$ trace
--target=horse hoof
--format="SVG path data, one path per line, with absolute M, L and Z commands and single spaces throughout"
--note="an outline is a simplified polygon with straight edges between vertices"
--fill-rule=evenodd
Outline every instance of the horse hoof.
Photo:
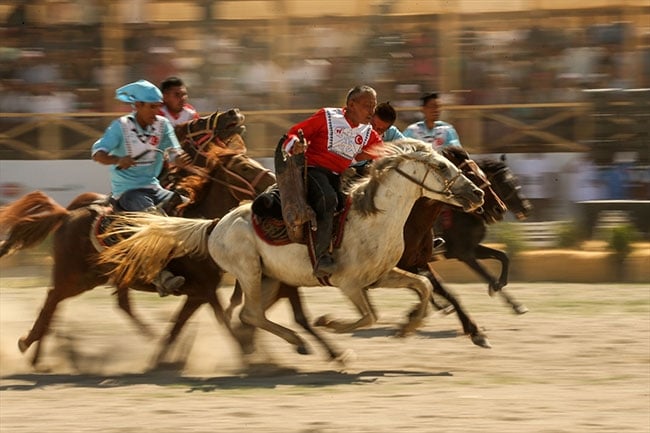
M 357 353 L 350 349 L 346 349 L 343 353 L 337 355 L 335 359 L 342 365 L 344 366 L 357 360 Z
M 475 335 L 471 335 L 471 339 L 474 344 L 480 347 L 487 348 L 492 348 L 491 344 L 489 343 L 488 339 L 485 335 L 479 334 Z
M 524 305 L 520 305 L 522 304 L 513 306 L 513 309 L 516 314 L 521 315 L 526 313 L 529 311 L 527 307 Z
M 314 321 L 314 326 L 322 327 L 326 327 L 327 326 L 331 323 L 331 319 L 327 315 L 323 315 L 316 319 L 315 323 Z
M 18 347 L 21 353 L 25 353 L 29 346 L 26 342 L 26 339 L 24 338 L 20 338 L 18 341 Z

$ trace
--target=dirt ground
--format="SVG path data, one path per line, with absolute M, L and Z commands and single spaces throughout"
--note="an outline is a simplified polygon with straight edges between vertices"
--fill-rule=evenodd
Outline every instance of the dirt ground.
M 508 290 L 531 310 L 525 315 L 516 316 L 497 298 L 489 298 L 484 284 L 450 284 L 476 321 L 486 330 L 493 349 L 478 348 L 462 335 L 456 317 L 432 313 L 416 335 L 400 340 L 392 335 L 416 299 L 407 290 L 375 289 L 370 294 L 382 318 L 375 327 L 350 334 L 325 334 L 338 348 L 354 350 L 356 357 L 343 366 L 327 361 L 324 352 L 307 337 L 315 353 L 298 356 L 286 342 L 264 332 L 258 342 L 268 369 L 245 370 L 231 340 L 205 306 L 191 322 L 173 356 L 187 361 L 183 370 L 151 371 L 147 368 L 158 341 L 142 337 L 117 308 L 108 288 L 101 287 L 63 303 L 52 333 L 45 344 L 43 362 L 50 372 L 35 371 L 29 367 L 28 356 L 20 355 L 15 342 L 30 329 L 47 291 L 39 279 L 0 277 L 0 433 L 44 432 L 161 433 L 193 432 L 338 433 L 451 432 L 650 433 L 650 285 L 512 283 Z M 336 288 L 302 289 L 311 316 L 329 313 L 351 318 L 355 313 Z M 136 293 L 133 298 L 138 311 L 161 335 L 180 300 Z M 282 302 L 269 312 L 271 317 L 298 330 L 288 317 L 288 306 Z

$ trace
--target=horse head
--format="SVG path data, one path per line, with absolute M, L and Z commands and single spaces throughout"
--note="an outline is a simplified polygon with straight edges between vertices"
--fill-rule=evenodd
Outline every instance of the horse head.
M 505 163 L 505 157 L 498 160 L 491 159 L 480 161 L 479 166 L 486 174 L 487 178 L 490 182 L 492 187 L 510 211 L 516 216 L 518 220 L 524 220 L 529 216 L 532 210 L 532 204 L 521 191 L 521 185 L 517 178 L 511 170 Z
M 467 212 L 473 211 L 482 205 L 484 193 L 470 180 L 449 160 L 436 151 L 432 150 L 431 146 L 419 140 L 411 139 L 403 139 L 391 144 L 386 144 L 387 153 L 388 157 L 381 158 L 375 162 L 372 172 L 383 171 L 387 168 L 391 168 L 400 175 L 419 186 L 421 190 L 421 195 L 426 197 L 460 207 Z M 390 156 L 391 152 L 397 156 Z
M 484 193 L 484 204 L 473 213 L 480 215 L 487 223 L 493 223 L 502 220 L 507 210 L 506 206 L 495 191 L 492 189 L 491 184 L 486 175 L 475 161 L 471 159 L 468 153 L 460 147 L 453 146 L 453 147 L 443 147 L 440 152 L 455 165 L 462 170 L 463 174 L 481 189 Z
M 243 201 L 251 200 L 277 181 L 273 172 L 245 154 L 233 150 L 212 146 L 206 155 L 206 161 L 205 168 L 197 170 L 197 174 L 186 176 L 180 179 L 176 185 L 177 188 L 188 192 L 191 199 L 189 203 L 179 206 L 178 210 L 182 211 L 187 208 L 183 216 L 202 215 L 208 217 L 217 214 L 223 215 L 226 211 L 238 205 Z M 222 207 L 225 212 L 220 212 Z
M 227 111 L 223 112 L 216 111 L 209 115 L 201 117 L 179 125 L 175 126 L 175 132 L 184 149 L 188 152 L 188 147 L 192 150 L 200 149 L 207 143 L 217 140 L 225 141 L 235 134 L 241 135 L 245 130 L 244 122 L 245 117 L 238 108 L 232 108 Z

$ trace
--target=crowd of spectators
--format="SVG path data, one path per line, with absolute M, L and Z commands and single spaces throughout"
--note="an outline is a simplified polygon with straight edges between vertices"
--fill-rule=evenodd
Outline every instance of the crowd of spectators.
M 105 87 L 113 88 L 116 83 L 145 78 L 155 83 L 170 75 L 185 76 L 191 88 L 200 89 L 199 109 L 212 110 L 215 103 L 251 109 L 310 108 L 338 103 L 332 99 L 350 87 L 351 83 L 366 82 L 376 87 L 382 97 L 391 99 L 397 107 L 414 107 L 421 92 L 440 88 L 442 82 L 453 84 L 454 104 L 499 104 L 569 102 L 583 100 L 585 88 L 621 88 L 650 87 L 650 38 L 632 33 L 640 30 L 623 23 L 574 28 L 533 27 L 502 31 L 477 30 L 468 26 L 451 38 L 439 34 L 428 25 L 398 26 L 361 20 L 354 31 L 330 23 L 286 26 L 276 40 L 269 40 L 269 32 L 244 29 L 240 26 L 219 27 L 218 23 L 187 24 L 187 28 L 168 32 L 161 24 L 124 23 L 124 40 L 107 45 L 101 26 L 94 22 L 49 26 L 31 24 L 28 17 L 11 14 L 2 28 L 0 47 L 1 112 L 46 111 L 111 110 L 99 96 Z M 441 37 L 456 44 L 455 49 L 441 52 Z M 447 71 L 457 71 L 458 76 L 451 80 L 441 76 L 444 64 Z M 630 45 L 629 40 L 642 42 Z
M 417 120 L 419 98 L 425 91 L 446 89 L 444 103 L 464 105 L 545 103 L 586 101 L 593 94 L 584 90 L 598 88 L 630 89 L 650 87 L 650 34 L 638 34 L 643 30 L 624 23 L 596 24 L 582 28 L 563 28 L 544 21 L 531 28 L 522 23 L 511 30 L 491 30 L 486 27 L 465 26 L 457 35 L 443 35 L 428 23 L 394 24 L 388 19 L 358 19 L 352 27 L 349 22 L 339 25 L 330 20 L 284 25 L 281 30 L 269 31 L 268 25 L 250 24 L 256 28 L 215 22 L 155 24 L 136 19 L 123 23 L 118 39 L 101 26 L 101 12 L 89 10 L 82 22 L 46 26 L 30 22 L 29 18 L 18 6 L 0 26 L 0 113 L 112 112 L 124 108 L 107 96 L 118 84 L 144 78 L 157 84 L 170 75 L 182 76 L 190 90 L 192 103 L 201 113 L 234 106 L 246 110 L 297 109 L 342 105 L 340 98 L 353 84 L 368 83 L 378 90 L 379 100 L 389 100 L 398 108 L 413 108 L 399 115 L 400 127 Z M 456 77 L 442 77 L 443 71 L 456 71 Z

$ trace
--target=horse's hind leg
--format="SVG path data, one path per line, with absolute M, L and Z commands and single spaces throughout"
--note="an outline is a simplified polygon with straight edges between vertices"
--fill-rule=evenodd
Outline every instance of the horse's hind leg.
M 298 288 L 281 284 L 276 300 L 284 297 L 289 300 L 295 320 L 304 329 L 316 339 L 327 352 L 331 360 L 337 359 L 342 360 L 342 353 L 332 347 L 319 333 L 315 331 L 309 323 L 306 316 L 300 293 Z
M 175 341 L 186 323 L 193 314 L 197 311 L 199 307 L 203 305 L 207 302 L 204 298 L 192 297 L 188 296 L 181 308 L 176 315 L 174 320 L 174 324 L 165 338 L 160 344 L 158 352 L 155 358 L 155 367 L 159 366 Z
M 427 277 L 433 286 L 433 291 L 448 301 L 454 308 L 462 325 L 464 334 L 469 335 L 473 343 L 478 346 L 487 348 L 491 347 L 486 335 L 481 331 L 477 325 L 464 310 L 462 306 L 455 296 L 443 286 L 437 273 L 429 266 L 429 270 L 422 271 L 421 275 Z
M 144 322 L 136 315 L 134 313 L 131 307 L 129 292 L 129 288 L 117 288 L 117 293 L 118 305 L 121 310 L 125 312 L 132 321 L 140 330 L 145 336 L 150 337 L 154 336 L 153 332 L 148 325 Z

